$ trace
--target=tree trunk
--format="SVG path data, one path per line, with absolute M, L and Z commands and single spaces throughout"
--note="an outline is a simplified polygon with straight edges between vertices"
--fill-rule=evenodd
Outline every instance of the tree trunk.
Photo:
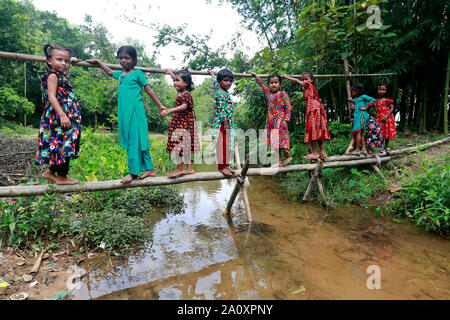
M 335 95 L 331 85 L 329 85 L 329 89 L 332 102 L 333 108 L 333 116 L 334 116 L 333 120 L 338 121 L 338 103 L 337 103 Z
M 427 131 L 426 124 L 427 106 L 427 83 L 428 82 L 424 81 L 423 96 L 423 102 L 421 108 L 419 124 L 419 134 L 421 134 Z
M 448 100 L 449 90 L 450 70 L 450 52 L 449 50 L 446 74 L 444 89 L 444 94 L 443 115 L 443 132 L 446 136 L 448 133 Z
M 92 131 L 96 132 L 97 130 L 98 125 L 97 116 L 97 111 L 94 111 L 94 130 Z

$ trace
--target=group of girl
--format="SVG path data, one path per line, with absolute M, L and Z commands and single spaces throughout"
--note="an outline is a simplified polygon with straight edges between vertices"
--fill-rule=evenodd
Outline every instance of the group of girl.
M 191 92 L 193 88 L 192 77 L 187 70 L 174 71 L 167 68 L 166 74 L 171 75 L 177 95 L 174 107 L 169 109 L 162 104 L 155 93 L 150 87 L 142 71 L 135 68 L 137 63 L 137 51 L 131 46 L 122 46 L 116 53 L 123 71 L 113 71 L 98 59 L 89 59 L 85 61 L 99 67 L 119 82 L 118 93 L 118 122 L 120 146 L 127 150 L 129 174 L 120 181 L 127 184 L 136 179 L 144 179 L 156 175 L 149 151 L 148 126 L 142 96 L 142 88 L 160 109 L 161 118 L 173 114 L 169 125 L 168 140 L 166 151 L 176 157 L 177 167 L 167 177 L 174 178 L 194 173 L 190 155 L 200 152 L 200 147 Z M 35 164 L 49 166 L 43 177 L 59 185 L 76 184 L 80 181 L 68 177 L 70 159 L 78 158 L 80 150 L 81 119 L 80 106 L 72 85 L 67 76 L 71 64 L 82 61 L 73 57 L 70 49 L 47 44 L 43 47 L 49 69 L 41 78 L 43 91 L 44 111 L 41 120 Z M 273 166 L 286 166 L 291 160 L 288 125 L 291 119 L 291 106 L 288 95 L 281 88 L 283 78 L 299 84 L 305 88 L 303 95 L 306 103 L 306 118 L 305 143 L 310 143 L 312 152 L 303 158 L 308 159 L 326 159 L 327 155 L 324 148 L 324 141 L 330 139 L 325 108 L 319 98 L 312 73 L 304 72 L 301 76 L 301 80 L 284 75 L 273 74 L 268 77 L 268 87 L 258 75 L 251 73 L 267 95 L 268 109 L 265 126 L 265 142 L 277 152 L 279 161 Z M 346 154 L 355 147 L 353 154 L 367 153 L 364 132 L 367 125 L 371 133 L 377 133 L 376 137 L 366 137 L 370 146 L 380 146 L 376 141 L 380 140 L 381 131 L 385 136 L 385 145 L 381 144 L 381 148 L 387 147 L 388 140 L 396 136 L 393 113 L 393 101 L 385 98 L 387 86 L 382 84 L 378 89 L 379 99 L 373 99 L 363 94 L 363 88 L 357 84 L 352 89 L 352 104 L 354 111 L 352 132 L 354 136 Z M 227 177 L 233 175 L 236 171 L 230 167 L 230 157 L 235 145 L 236 133 L 234 122 L 234 107 L 229 91 L 234 80 L 234 74 L 226 68 L 216 72 L 209 70 L 214 88 L 215 109 L 214 114 L 212 140 L 216 147 L 218 170 Z M 373 104 L 377 110 L 376 120 L 374 123 L 367 110 Z M 280 149 L 284 156 L 284 162 L 279 155 Z

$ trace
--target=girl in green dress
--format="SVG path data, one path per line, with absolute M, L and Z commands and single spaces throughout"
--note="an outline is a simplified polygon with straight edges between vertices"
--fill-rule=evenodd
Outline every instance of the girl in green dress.
M 131 46 L 122 46 L 117 53 L 120 64 L 123 68 L 123 71 L 114 71 L 97 59 L 89 59 L 85 61 L 91 64 L 96 64 L 108 74 L 119 81 L 118 98 L 118 116 L 119 140 L 121 147 L 127 150 L 128 160 L 129 174 L 120 181 L 123 183 L 129 183 L 138 178 L 142 179 L 156 175 L 149 151 L 150 143 L 148 137 L 148 125 L 142 98 L 142 87 L 146 92 L 162 111 L 167 109 L 162 105 L 154 91 L 150 88 L 143 72 L 139 69 L 135 69 L 137 62 L 137 53 L 135 48 Z

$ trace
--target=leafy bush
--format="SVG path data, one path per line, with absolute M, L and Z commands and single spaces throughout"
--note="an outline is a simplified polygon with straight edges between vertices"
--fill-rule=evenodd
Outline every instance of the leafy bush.
M 450 234 L 450 188 L 449 184 L 450 178 L 449 172 L 450 166 L 450 157 L 448 153 L 446 155 L 431 161 L 424 161 L 419 168 L 419 173 L 408 178 L 402 186 L 404 192 L 400 193 L 400 199 L 394 202 L 394 206 L 397 214 L 408 218 L 417 224 L 425 226 L 426 231 L 435 231 L 446 235 Z
M 4 117 L 10 119 L 14 119 L 21 115 L 28 114 L 26 115 L 34 113 L 35 108 L 34 104 L 29 101 L 25 98 L 21 97 L 17 94 L 15 90 L 9 87 L 0 87 L 0 117 Z
M 142 242 L 151 236 L 150 230 L 146 227 L 146 223 L 144 219 L 140 217 L 129 216 L 122 212 L 103 211 L 101 212 L 93 212 L 89 214 L 86 224 L 86 240 L 91 244 L 98 247 L 103 243 L 105 246 L 105 250 L 110 251 L 114 249 L 119 249 L 123 250 L 128 248 L 132 244 L 136 244 Z M 77 224 L 75 228 L 80 235 L 82 234 L 82 224 Z

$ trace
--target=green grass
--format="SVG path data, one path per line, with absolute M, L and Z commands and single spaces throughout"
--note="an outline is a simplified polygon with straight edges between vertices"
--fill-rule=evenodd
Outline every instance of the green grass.
M 0 246 L 8 246 L 14 248 L 56 248 L 60 238 L 69 237 L 78 240 L 79 244 L 83 243 L 82 235 L 84 231 L 89 248 L 97 248 L 103 243 L 106 249 L 121 251 L 151 238 L 151 213 L 156 208 L 178 213 L 183 207 L 183 199 L 176 187 L 168 186 L 151 188 L 143 188 L 74 194 L 69 197 L 56 194 L 34 197 L 0 200 Z M 94 133 L 89 129 L 83 129 L 81 140 L 81 154 L 79 158 L 71 162 L 69 176 L 84 181 L 117 180 L 128 174 L 126 151 L 119 146 L 117 133 L 106 134 Z M 166 142 L 150 136 L 151 147 L 150 151 L 157 175 L 164 175 L 174 166 L 165 150 Z M 0 133 L 22 138 L 22 129 L 18 127 L 10 128 L 3 127 Z M 37 130 L 33 129 L 29 136 L 37 138 Z M 82 218 L 85 214 L 87 219 L 83 230 Z M 43 183 L 42 179 L 31 184 Z

